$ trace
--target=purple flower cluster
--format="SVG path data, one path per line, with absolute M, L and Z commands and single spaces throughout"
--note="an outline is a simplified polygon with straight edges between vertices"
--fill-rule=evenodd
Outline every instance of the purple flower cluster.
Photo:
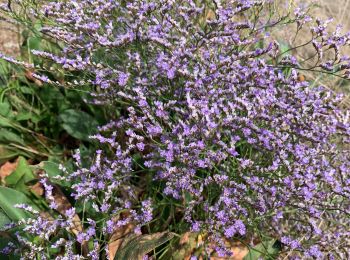
M 78 201 L 92 201 L 94 211 L 108 216 L 103 232 L 107 234 L 130 221 L 136 221 L 141 226 L 153 219 L 151 200 L 142 201 L 141 212 L 133 210 L 137 204 L 138 190 L 129 180 L 135 173 L 134 154 L 140 155 L 144 166 L 157 182 L 165 183 L 164 194 L 181 202 L 184 206 L 181 211 L 191 230 L 207 232 L 219 252 L 225 249 L 225 239 L 253 239 L 258 232 L 281 241 L 290 256 L 324 258 L 349 252 L 350 174 L 350 125 L 337 106 L 341 98 L 322 87 L 310 88 L 307 82 L 299 82 L 297 75 L 297 63 L 279 59 L 278 43 L 265 38 L 265 29 L 287 21 L 275 19 L 251 21 L 252 12 L 257 8 L 268 14 L 269 1 L 238 0 L 228 1 L 208 1 L 204 5 L 191 0 L 123 1 L 94 0 L 47 3 L 39 15 L 52 19 L 57 26 L 49 26 L 42 30 L 53 38 L 65 43 L 66 47 L 60 57 L 49 53 L 37 51 L 32 53 L 52 60 L 67 70 L 73 70 L 86 75 L 85 81 L 96 89 L 96 102 L 104 101 L 123 108 L 123 116 L 101 127 L 95 137 L 108 152 L 97 151 L 95 161 L 89 168 L 81 167 L 79 155 L 75 155 L 78 169 L 66 177 L 75 183 L 73 197 Z M 317 19 L 316 27 L 312 28 L 313 44 L 319 55 L 318 67 L 327 71 L 335 69 L 340 72 L 349 68 L 349 59 L 338 56 L 339 48 L 349 44 L 349 34 L 341 35 L 340 31 L 330 34 L 325 33 L 326 25 Z M 293 19 L 301 26 L 312 21 L 298 9 Z M 336 54 L 333 61 L 323 61 L 322 49 L 333 48 Z M 95 237 L 95 231 L 89 228 L 76 239 L 81 242 Z M 281 68 L 287 64 L 293 67 L 291 75 L 286 75 Z M 117 218 L 126 210 L 130 213 L 126 218 Z M 41 225 L 49 235 L 52 227 Z

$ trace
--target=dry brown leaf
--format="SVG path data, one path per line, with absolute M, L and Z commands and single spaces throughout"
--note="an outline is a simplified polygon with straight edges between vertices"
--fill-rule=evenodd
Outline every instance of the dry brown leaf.
M 202 236 L 192 232 L 185 232 L 180 239 L 179 244 L 179 250 L 175 253 L 177 254 L 177 258 L 182 258 L 185 260 L 189 260 L 196 249 L 196 248 L 201 245 L 202 241 Z
M 232 251 L 232 256 L 228 257 L 219 257 L 215 254 L 209 259 L 216 260 L 243 260 L 246 255 L 248 254 L 249 250 L 246 246 L 239 242 L 233 242 L 226 240 L 225 243 L 228 248 L 230 248 L 231 253 Z
M 134 233 L 130 234 L 125 237 L 123 242 L 121 246 L 116 253 L 114 257 L 115 260 L 142 260 L 147 255 L 158 247 L 169 241 L 174 238 L 175 234 L 171 232 L 165 231 L 163 232 L 159 232 L 148 234 L 137 235 Z M 153 256 L 150 257 L 153 259 Z
M 211 9 L 208 9 L 206 15 L 206 20 L 209 21 L 215 20 L 216 16 L 215 12 Z
M 297 77 L 297 81 L 300 82 L 306 81 L 305 75 L 304 75 L 300 73 L 299 73 Z
M 65 195 L 59 187 L 60 186 L 50 183 L 53 187 L 52 194 L 54 202 L 57 204 L 56 212 L 57 210 L 61 215 L 66 216 L 66 211 L 72 208 L 71 204 Z M 73 218 L 73 221 L 74 227 L 72 227 L 71 232 L 76 235 L 83 231 L 83 227 L 80 218 L 76 213 Z M 31 190 L 35 193 L 40 196 L 44 194 L 44 189 L 43 185 L 39 182 L 32 186 L 31 185 Z M 43 163 L 40 163 L 36 165 L 40 168 L 36 170 L 35 173 L 39 178 L 43 178 L 44 172 L 40 167 L 43 167 Z
M 214 12 L 213 10 L 209 8 L 205 8 L 205 9 L 202 16 L 200 17 L 198 22 L 200 23 L 198 24 L 205 25 L 207 22 L 215 20 L 216 16 L 215 10 Z
M 185 260 L 189 260 L 194 253 L 198 248 L 204 244 L 204 242 L 207 238 L 207 234 L 198 234 L 191 232 L 187 232 L 183 234 L 179 242 L 180 249 L 177 252 L 177 257 L 180 257 Z M 215 248 L 210 241 L 207 247 L 209 255 L 211 255 L 210 259 L 217 260 L 242 260 L 246 256 L 249 251 L 248 248 L 239 242 L 234 242 L 226 240 L 225 245 L 229 248 L 233 255 L 229 257 L 219 257 L 215 254 L 211 248 Z M 198 259 L 202 260 L 204 259 L 201 255 Z
M 37 183 L 31 186 L 30 188 L 32 192 L 39 196 L 42 196 L 44 193 L 44 189 L 43 185 L 39 182 L 37 182 Z
M 58 206 L 56 210 L 63 215 L 65 215 L 65 212 L 70 209 L 72 208 L 72 206 L 71 204 L 59 187 L 56 185 L 51 184 L 53 187 L 52 195 L 53 195 L 54 200 Z
M 189 241 L 192 234 L 193 234 L 195 233 L 187 232 L 183 234 L 180 239 L 179 244 L 180 245 L 187 244 Z
M 18 163 L 18 157 L 15 162 L 7 162 L 3 164 L 0 168 L 0 176 L 1 182 L 4 182 L 6 177 L 10 175 L 16 168 Z
M 72 208 L 72 206 L 68 199 L 57 185 L 51 184 L 53 186 L 53 190 L 52 193 L 53 199 L 57 205 L 57 209 L 56 210 L 61 214 L 65 216 L 66 216 L 66 211 Z M 70 231 L 74 234 L 77 235 L 82 232 L 83 232 L 83 227 L 80 218 L 76 213 L 73 218 L 73 226 Z M 89 252 L 88 249 L 88 241 L 84 241 L 81 245 L 82 249 L 82 253 L 85 257 Z
M 53 192 L 52 192 L 54 200 L 57 205 L 57 209 L 56 210 L 61 214 L 65 216 L 66 215 L 66 211 L 72 208 L 72 206 L 68 199 L 57 185 L 52 185 L 53 187 Z M 83 229 L 81 221 L 78 215 L 76 213 L 73 219 L 74 226 L 71 231 L 76 235 L 81 232 L 83 231 Z
M 223 257 L 213 256 L 209 259 L 216 260 L 243 260 L 245 256 L 246 256 L 249 251 L 247 248 L 241 245 L 236 245 L 238 246 L 231 247 L 230 251 L 234 254 L 233 255 L 229 257 Z
M 39 80 L 33 76 L 33 72 L 29 70 L 28 69 L 25 73 L 25 77 L 26 77 L 28 81 L 32 82 L 39 86 L 42 86 L 43 85 L 42 81 Z
M 134 224 L 130 223 L 126 225 L 121 227 L 114 232 L 109 241 L 108 247 L 109 255 L 109 259 L 114 259 L 116 253 L 121 246 L 125 237 L 129 234 L 134 230 L 136 226 Z
M 54 218 L 49 214 L 50 213 L 46 211 L 42 211 L 38 214 L 43 218 L 51 221 L 54 221 Z

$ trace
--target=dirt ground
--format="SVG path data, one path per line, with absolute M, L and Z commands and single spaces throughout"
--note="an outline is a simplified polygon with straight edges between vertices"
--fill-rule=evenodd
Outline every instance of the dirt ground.
M 9 23 L 4 21 L 4 18 L 2 13 L 0 11 L 0 52 L 11 56 L 17 56 L 19 55 L 20 47 L 19 49 L 20 43 L 20 31 L 18 26 Z M 5 3 L 7 3 L 7 0 L 0 0 L 0 4 Z
M 13 56 L 17 56 L 19 53 L 19 42 L 20 44 L 19 38 L 19 34 L 16 28 L 9 26 L 5 23 L 4 22 L 0 22 L 0 52 L 1 52 L 7 55 Z

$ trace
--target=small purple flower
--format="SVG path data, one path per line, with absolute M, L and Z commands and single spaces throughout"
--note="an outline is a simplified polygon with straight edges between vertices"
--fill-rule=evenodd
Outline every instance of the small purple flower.
M 137 143 L 136 146 L 137 147 L 139 151 L 144 151 L 145 145 L 144 143 Z
M 119 74 L 118 80 L 118 84 L 121 86 L 125 86 L 127 83 L 129 79 L 129 74 L 127 73 L 123 73 L 123 72 Z
M 224 233 L 227 238 L 231 238 L 236 235 L 237 231 L 236 227 L 237 226 L 233 225 L 229 227 L 224 230 Z

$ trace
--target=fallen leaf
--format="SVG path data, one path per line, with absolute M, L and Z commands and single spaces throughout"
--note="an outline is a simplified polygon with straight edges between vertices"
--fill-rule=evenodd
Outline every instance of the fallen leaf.
M 166 232 L 161 232 L 150 234 L 137 236 L 136 234 L 127 237 L 123 242 L 114 257 L 114 260 L 142 260 L 145 255 L 170 240 L 174 237 L 174 233 L 169 232 L 165 231 Z
M 206 20 L 209 21 L 215 20 L 216 16 L 215 12 L 211 9 L 208 9 L 206 13 Z
M 198 233 L 188 232 L 187 232 L 182 235 L 180 239 L 178 248 L 173 254 L 173 259 L 176 260 L 189 260 L 198 247 L 202 246 L 202 235 L 201 237 Z
M 298 82 L 302 82 L 306 80 L 305 75 L 304 75 L 300 73 L 297 75 L 297 80 Z
M 15 162 L 9 162 L 9 161 L 3 164 L 0 168 L 0 176 L 1 182 L 4 182 L 5 178 L 11 174 L 16 168 L 18 163 L 18 157 Z
M 57 204 L 57 208 L 56 210 L 61 214 L 65 216 L 66 216 L 66 211 L 72 208 L 72 206 L 68 199 L 67 198 L 58 186 L 58 185 L 51 184 L 53 187 L 52 195 L 56 204 Z M 74 226 L 71 231 L 76 235 L 81 232 L 83 231 L 83 229 L 80 218 L 79 217 L 76 213 L 73 219 Z
M 39 214 L 42 218 L 52 221 L 54 221 L 54 219 L 49 213 L 45 211 L 41 211 Z
M 53 187 L 52 193 L 53 199 L 57 205 L 56 211 L 58 211 L 61 215 L 66 216 L 66 211 L 72 208 L 72 205 L 64 194 L 59 187 L 60 186 L 50 183 Z M 73 218 L 73 226 L 70 231 L 75 235 L 77 236 L 79 233 L 83 232 L 83 227 L 80 218 L 78 214 L 75 214 Z M 82 249 L 82 253 L 85 257 L 89 252 L 88 247 L 88 241 L 83 241 L 81 245 Z
M 53 186 L 53 190 L 52 195 L 53 193 L 54 200 L 58 206 L 56 210 L 61 214 L 65 216 L 67 210 L 72 208 L 71 204 L 67 198 L 58 186 L 59 185 L 51 185 Z M 75 214 L 73 218 L 73 227 L 71 228 L 71 232 L 77 236 L 79 233 L 83 232 L 83 227 L 80 218 L 78 214 Z M 82 255 L 86 257 L 89 252 L 88 247 L 88 241 L 84 240 L 81 245 L 82 251 Z
M 51 183 L 49 184 L 53 187 L 52 194 L 54 202 L 57 204 L 56 212 L 57 210 L 61 215 L 66 216 L 67 216 L 65 212 L 73 207 L 67 198 L 58 185 Z M 73 218 L 73 222 L 74 226 L 72 227 L 71 232 L 76 235 L 77 235 L 83 231 L 83 227 L 80 218 L 76 213 Z M 31 185 L 31 189 L 36 195 L 41 196 L 44 194 L 45 190 L 43 186 L 40 182 L 39 182 L 32 186 Z M 38 177 L 39 178 L 43 178 L 45 175 L 45 171 L 41 168 L 45 167 L 43 162 L 40 163 L 36 165 L 35 173 Z M 85 241 L 84 246 L 85 248 L 85 245 L 87 249 L 87 241 Z
M 209 259 L 216 260 L 243 260 L 246 255 L 248 254 L 249 250 L 246 246 L 241 243 L 237 241 L 234 242 L 227 240 L 226 239 L 225 244 L 229 250 L 230 251 L 232 252 L 232 255 L 228 257 L 219 257 L 215 252 L 211 258 Z
M 243 245 L 239 243 L 235 243 L 237 244 L 232 244 L 230 250 L 232 252 L 232 256 L 228 257 L 223 257 L 213 256 L 209 259 L 216 260 L 243 260 L 246 255 L 247 255 L 249 251 L 248 248 Z
M 178 248 L 172 255 L 173 259 L 178 260 L 189 260 L 194 255 L 198 254 L 199 252 L 203 252 L 204 248 L 204 242 L 207 238 L 207 234 L 201 234 L 190 232 L 185 232 L 180 239 Z M 212 242 L 208 242 L 206 248 L 208 255 L 210 255 L 210 259 L 215 260 L 243 260 L 248 253 L 249 252 L 248 248 L 241 243 L 227 240 L 225 242 L 226 247 L 229 248 L 233 255 L 229 257 L 219 257 L 213 250 L 214 246 Z M 200 260 L 204 260 L 202 255 L 197 258 Z
M 37 183 L 31 186 L 30 187 L 31 191 L 37 195 L 38 196 L 42 196 L 44 193 L 44 189 L 43 185 L 39 182 L 37 182 Z
M 122 242 L 123 244 L 124 239 L 128 234 L 132 233 L 136 226 L 134 224 L 130 223 L 126 225 L 119 228 L 114 232 L 109 241 L 108 246 L 109 255 L 109 259 L 113 260 L 115 256 L 116 253 L 121 246 Z

